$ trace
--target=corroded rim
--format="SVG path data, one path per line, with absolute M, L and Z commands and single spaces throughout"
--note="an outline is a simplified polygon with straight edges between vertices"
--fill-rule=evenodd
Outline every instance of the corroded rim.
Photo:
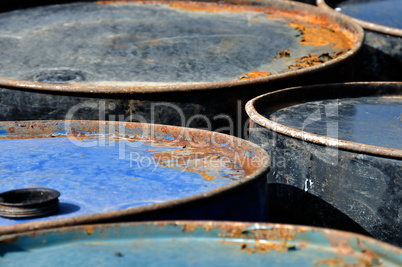
M 0 235 L 41 229 L 45 229 L 82 224 L 86 224 L 115 219 L 120 217 L 136 215 L 142 213 L 163 210 L 188 205 L 225 194 L 260 179 L 266 179 L 264 174 L 268 171 L 270 164 L 270 158 L 267 152 L 258 146 L 246 140 L 220 133 L 197 129 L 155 124 L 107 121 L 71 121 L 72 123 L 83 124 L 85 132 L 91 127 L 104 127 L 107 125 L 113 125 L 112 129 L 118 130 L 122 123 L 128 129 L 139 128 L 146 132 L 151 126 L 156 131 L 173 134 L 173 137 L 183 138 L 183 131 L 192 138 L 191 142 L 206 143 L 206 140 L 211 140 L 212 145 L 228 150 L 226 143 L 231 137 L 233 143 L 237 145 L 232 148 L 242 153 L 242 149 L 252 153 L 257 157 L 259 162 L 258 167 L 252 172 L 241 179 L 224 186 L 202 193 L 179 199 L 151 205 L 140 207 L 94 214 L 43 221 L 32 222 L 14 225 L 0 226 Z M 39 133 L 45 131 L 45 134 L 39 137 L 50 137 L 53 129 L 60 129 L 61 125 L 65 125 L 63 121 L 27 121 L 25 122 L 0 122 L 0 127 L 6 127 L 5 131 L 12 129 L 11 133 L 9 132 L 4 136 L 0 136 L 0 139 L 14 138 L 19 136 L 28 137 L 24 133 L 27 129 L 31 131 L 31 136 L 35 136 Z M 171 139 L 166 139 L 158 136 L 154 138 L 161 141 L 172 142 Z M 77 136 L 77 129 L 71 131 L 67 136 Z M 147 137 L 137 139 L 141 140 L 155 140 Z M 66 137 L 61 134 L 60 137 Z
M 261 126 L 273 131 L 298 139 L 312 143 L 349 151 L 357 152 L 360 153 L 393 158 L 402 159 L 402 149 L 395 149 L 370 145 L 348 141 L 341 140 L 307 132 L 280 124 L 265 117 L 257 111 L 254 105 L 257 100 L 294 91 L 302 90 L 304 88 L 340 86 L 357 85 L 380 85 L 384 84 L 391 85 L 393 84 L 402 85 L 402 82 L 356 82 L 354 83 L 332 84 L 326 84 L 301 87 L 293 87 L 262 95 L 251 100 L 246 103 L 246 111 L 251 120 Z
M 209 230 L 217 229 L 223 232 L 215 237 L 220 238 L 229 238 L 239 236 L 243 239 L 262 240 L 278 241 L 283 242 L 284 239 L 289 240 L 295 239 L 299 233 L 318 232 L 323 234 L 328 240 L 329 245 L 335 249 L 345 251 L 347 250 L 363 252 L 371 245 L 378 245 L 383 250 L 394 253 L 397 255 L 402 255 L 402 248 L 398 247 L 370 237 L 355 233 L 340 230 L 310 226 L 270 223 L 237 222 L 231 221 L 151 221 L 147 222 L 112 223 L 100 224 L 93 224 L 81 226 L 71 226 L 54 229 L 32 229 L 32 231 L 16 233 L 0 237 L 0 242 L 6 239 L 8 243 L 18 242 L 21 238 L 26 237 L 34 238 L 41 235 L 53 233 L 62 234 L 69 232 L 80 231 L 86 232 L 86 234 L 93 234 L 96 229 L 101 233 L 109 229 L 114 229 L 117 227 L 130 227 L 135 233 L 135 228 L 140 227 L 149 227 L 149 232 L 155 231 L 155 228 L 162 228 L 170 226 L 181 228 L 181 232 L 190 232 L 190 235 L 202 237 L 193 230 L 200 228 L 212 235 L 216 235 Z M 357 241 L 358 247 L 353 247 L 348 245 L 352 238 Z M 253 235 L 249 236 L 243 233 L 249 233 Z M 384 254 L 383 257 L 390 256 Z M 225 236 L 225 230 L 228 236 Z
M 112 94 L 149 93 L 170 92 L 191 91 L 208 90 L 262 84 L 272 82 L 283 81 L 295 76 L 300 76 L 331 68 L 347 60 L 354 55 L 361 49 L 364 38 L 364 32 L 362 28 L 339 14 L 329 14 L 314 6 L 292 1 L 268 0 L 224 0 L 225 4 L 240 6 L 258 8 L 263 12 L 267 11 L 276 12 L 280 15 L 286 18 L 291 18 L 321 25 L 325 24 L 328 26 L 335 24 L 339 25 L 345 37 L 350 39 L 353 43 L 353 47 L 348 51 L 334 59 L 322 64 L 298 70 L 294 70 L 265 77 L 243 80 L 204 83 L 152 86 L 104 85 L 96 85 L 72 83 L 61 84 L 27 81 L 11 79 L 0 77 L 0 85 L 38 91 L 67 92 L 69 93 Z M 176 0 L 128 0 L 126 1 L 104 1 L 107 2 L 127 2 L 150 3 L 169 3 Z M 211 1 L 204 1 L 211 4 Z
M 342 16 L 351 20 L 360 25 L 365 29 L 385 34 L 392 35 L 400 37 L 402 37 L 402 29 L 395 28 L 382 25 L 362 20 L 352 17 L 349 16 L 336 11 L 328 5 L 325 1 L 326 0 L 316 0 L 316 3 L 318 7 L 329 12 L 333 14 L 337 14 L 342 15 Z

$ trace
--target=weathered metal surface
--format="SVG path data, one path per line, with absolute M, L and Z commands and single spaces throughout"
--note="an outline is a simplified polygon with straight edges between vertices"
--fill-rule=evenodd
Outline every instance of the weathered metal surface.
M 324 8 L 330 9 L 334 9 L 346 15 L 366 29 L 390 35 L 402 37 L 402 21 L 400 15 L 402 11 L 402 6 L 400 0 L 349 0 L 345 1 L 333 0 L 322 0 L 317 0 L 317 5 Z
M 348 230 L 370 235 L 378 239 L 401 246 L 402 216 L 401 204 L 402 182 L 402 118 L 402 83 L 383 82 L 373 83 L 356 83 L 309 86 L 282 90 L 256 98 L 247 103 L 246 109 L 253 122 L 249 140 L 260 145 L 269 153 L 272 159 L 272 170 L 268 175 L 269 221 L 320 226 Z
M 213 121 L 216 114 L 228 115 L 234 123 L 238 121 L 235 113 L 237 101 L 243 101 L 241 111 L 246 100 L 265 92 L 285 86 L 314 83 L 321 81 L 353 80 L 355 59 L 363 40 L 363 32 L 359 26 L 322 11 L 315 7 L 294 2 L 274 1 L 236 1 L 228 0 L 217 3 L 178 1 L 136 1 L 82 2 L 59 5 L 39 5 L 27 9 L 19 8 L 0 13 L 0 23 L 5 25 L 0 31 L 1 54 L 0 83 L 0 120 L 63 119 L 71 108 L 88 100 L 98 105 L 104 100 L 113 104 L 114 109 L 109 113 L 121 115 L 125 119 L 132 114 L 150 117 L 149 109 L 152 104 L 168 102 L 177 106 L 185 115 L 185 124 L 196 115 L 203 115 Z M 178 125 L 181 118 L 174 109 L 160 107 L 160 113 L 167 114 L 164 119 L 155 118 L 152 122 Z M 97 119 L 97 115 L 81 112 L 77 119 Z M 198 117 L 193 122 L 194 126 L 205 127 L 206 123 Z M 301 58 L 311 56 L 323 56 L 318 60 L 308 59 L 300 64 Z M 216 119 L 215 124 L 229 126 L 226 119 Z M 291 50 L 288 57 L 277 57 L 282 50 Z M 319 43 L 314 42 L 319 36 L 324 36 Z M 332 75 L 335 70 L 344 75 Z
M 58 198 L 60 194 L 58 191 L 46 188 L 30 188 L 28 189 L 17 189 L 4 192 L 0 194 L 0 216 L 8 218 L 23 218 L 38 217 L 56 213 L 58 209 L 59 203 Z
M 317 0 L 317 5 L 322 9 L 332 14 L 339 13 L 346 18 L 354 21 L 366 29 L 366 35 L 364 44 L 361 55 L 362 59 L 362 76 L 364 80 L 371 81 L 375 80 L 402 81 L 401 73 L 402 65 L 402 20 L 400 15 L 402 11 L 402 3 L 398 0 L 375 1 L 359 0 L 337 1 L 331 1 Z
M 0 265 L 5 266 L 42 266 L 52 264 L 59 266 L 106 264 L 111 266 L 120 265 L 137 266 L 167 264 L 171 266 L 214 266 L 223 264 L 229 266 L 400 266 L 402 262 L 402 249 L 360 235 L 332 230 L 288 225 L 244 223 L 234 222 L 161 221 L 157 222 L 81 226 L 34 232 L 0 237 Z
M 0 122 L 0 183 L 2 190 L 45 186 L 57 190 L 61 193 L 59 210 L 57 214 L 44 218 L 22 220 L 15 220 L 0 218 L 0 233 L 14 232 L 84 223 L 127 220 L 166 219 L 206 219 L 260 221 L 266 220 L 266 187 L 265 174 L 269 165 L 269 159 L 265 151 L 253 144 L 241 139 L 212 132 L 177 127 L 148 124 L 83 121 L 34 121 L 30 122 Z

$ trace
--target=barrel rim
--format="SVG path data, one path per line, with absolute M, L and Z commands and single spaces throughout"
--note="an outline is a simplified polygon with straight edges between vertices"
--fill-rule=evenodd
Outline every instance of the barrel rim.
M 375 23 L 358 19 L 338 12 L 328 5 L 325 1 L 326 0 L 316 0 L 316 5 L 320 8 L 327 11 L 332 14 L 338 14 L 353 21 L 358 24 L 364 28 L 368 30 L 374 31 L 379 33 L 402 37 L 402 29 L 397 28 L 393 27 L 390 27 Z
M 154 231 L 155 227 L 162 228 L 169 226 L 176 227 L 182 227 L 182 232 L 189 232 L 191 237 L 197 238 L 197 234 L 193 231 L 198 228 L 201 228 L 208 232 L 213 229 L 226 230 L 228 234 L 258 231 L 265 231 L 278 230 L 279 236 L 261 234 L 262 238 L 256 237 L 241 236 L 242 239 L 279 241 L 283 241 L 283 236 L 289 239 L 288 232 L 293 230 L 296 234 L 310 232 L 318 232 L 324 234 L 328 240 L 329 245 L 336 249 L 343 249 L 347 247 L 350 240 L 354 239 L 358 241 L 358 247 L 349 247 L 355 251 L 364 252 L 368 244 L 379 245 L 382 249 L 402 256 L 402 248 L 396 246 L 371 237 L 356 233 L 335 229 L 325 228 L 321 227 L 292 224 L 286 224 L 263 222 L 265 223 L 255 222 L 221 221 L 210 221 L 212 220 L 201 221 L 169 220 L 169 221 L 124 222 L 116 223 L 94 224 L 82 225 L 64 226 L 59 228 L 47 229 L 31 229 L 28 231 L 12 233 L 0 236 L 0 242 L 5 241 L 9 243 L 18 242 L 22 238 L 27 237 L 34 238 L 43 234 L 50 234 L 56 232 L 59 234 L 76 231 L 85 231 L 89 234 L 93 234 L 96 229 L 101 233 L 108 229 L 114 229 L 124 227 L 134 229 L 137 227 L 147 227 L 151 228 L 149 232 Z M 217 238 L 225 239 L 229 237 L 216 235 Z M 381 257 L 389 256 L 388 253 L 381 253 Z
M 347 87 L 353 85 L 358 85 L 362 86 L 367 85 L 373 85 L 380 86 L 385 84 L 388 85 L 398 85 L 402 86 L 402 82 L 351 82 L 347 83 L 323 84 L 315 85 L 294 87 L 288 88 L 265 94 L 264 94 L 252 99 L 246 103 L 246 111 L 251 120 L 250 124 L 254 122 L 272 131 L 294 138 L 316 144 L 353 152 L 391 158 L 402 159 L 402 149 L 396 149 L 377 146 L 354 142 L 337 139 L 316 134 L 307 132 L 284 125 L 268 119 L 259 113 L 255 108 L 254 104 L 257 100 L 277 94 L 281 94 L 299 90 L 303 90 L 303 88 L 314 88 L 331 87 L 342 86 Z
M 119 123 L 123 124 L 127 127 L 154 127 L 158 130 L 173 132 L 174 131 L 187 131 L 186 133 L 192 136 L 197 132 L 197 142 L 205 142 L 205 138 L 198 138 L 203 137 L 211 138 L 214 134 L 214 139 L 222 142 L 219 144 L 222 148 L 224 142 L 231 138 L 236 145 L 237 143 L 240 151 L 242 144 L 250 151 L 254 151 L 254 154 L 264 155 L 258 158 L 261 164 L 251 173 L 239 180 L 203 193 L 201 193 L 178 199 L 155 204 L 138 207 L 129 208 L 121 210 L 79 216 L 75 216 L 59 219 L 53 219 L 42 221 L 36 221 L 19 224 L 0 226 L 0 235 L 8 234 L 16 232 L 20 232 L 81 224 L 88 224 L 92 222 L 98 222 L 110 220 L 127 216 L 131 216 L 149 212 L 166 210 L 177 207 L 195 204 L 205 199 L 211 199 L 239 189 L 246 185 L 260 180 L 265 179 L 265 173 L 269 171 L 271 163 L 269 155 L 266 151 L 257 145 L 244 139 L 220 133 L 198 129 L 157 124 L 127 122 L 105 121 L 90 121 L 76 120 L 72 123 L 84 123 L 87 125 L 100 125 L 104 126 L 109 123 L 114 125 L 115 129 L 119 129 Z M 47 124 L 57 128 L 57 125 L 63 124 L 63 121 L 20 121 L 16 122 L 0 122 L 0 127 L 9 124 L 13 131 L 19 126 L 25 129 L 30 129 L 30 125 L 35 125 L 40 127 Z M 141 139 L 145 141 L 151 139 Z M 6 137 L 1 139 L 8 139 Z
M 315 15 L 309 20 L 314 21 L 321 19 L 340 25 L 342 29 L 354 35 L 353 47 L 348 51 L 325 63 L 298 70 L 293 70 L 260 78 L 204 83 L 152 86 L 106 85 L 96 85 L 73 83 L 48 83 L 11 79 L 0 77 L 0 85 L 15 88 L 44 92 L 86 93 L 93 94 L 121 94 L 178 92 L 209 90 L 256 85 L 272 82 L 279 82 L 284 81 L 294 76 L 301 76 L 320 71 L 327 70 L 342 63 L 346 62 L 360 50 L 363 44 L 364 38 L 364 31 L 360 26 L 349 19 L 344 17 L 339 14 L 328 14 L 328 12 L 324 12 L 319 8 L 315 6 L 293 1 L 267 0 L 224 0 L 224 4 L 246 6 L 252 6 L 258 4 L 263 5 L 264 10 L 272 7 L 277 10 L 281 10 L 287 8 L 291 10 L 285 12 L 293 13 L 291 9 L 304 10 L 303 14 L 298 14 L 298 20 L 311 14 Z M 169 3 L 177 0 L 129 0 L 120 2 L 128 3 Z M 209 3 L 214 3 L 208 0 L 202 0 L 202 2 Z

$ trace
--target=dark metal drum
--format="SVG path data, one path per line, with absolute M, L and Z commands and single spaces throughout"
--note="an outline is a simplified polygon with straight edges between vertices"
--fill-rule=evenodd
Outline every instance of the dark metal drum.
M 269 221 L 299 224 L 305 224 L 349 230 L 369 235 L 381 240 L 402 246 L 402 199 L 402 83 L 383 82 L 363 83 L 330 84 L 291 88 L 264 95 L 247 102 L 247 111 L 253 123 L 249 140 L 260 145 L 272 156 L 272 171 L 268 174 L 269 214 Z
M 361 55 L 362 57 L 362 78 L 368 81 L 380 80 L 385 81 L 402 81 L 402 76 L 401 72 L 402 66 L 402 20 L 401 16 L 402 10 L 402 2 L 399 0 L 349 0 L 345 1 L 333 0 L 317 0 L 317 5 L 322 9 L 332 14 L 341 13 L 344 17 L 353 21 L 365 28 L 365 40 Z
M 288 1 L 240 1 L 225 0 L 218 3 L 206 1 L 95 1 L 61 3 L 52 1 L 29 3 L 27 8 L 10 3 L 1 3 L 0 22 L 3 26 L 0 32 L 0 121 L 65 119 L 110 120 L 146 122 L 203 128 L 241 136 L 246 115 L 242 114 L 245 101 L 260 94 L 285 86 L 315 83 L 319 81 L 353 80 L 355 70 L 354 59 L 362 44 L 363 32 L 360 27 L 335 15 L 329 15 L 316 7 Z

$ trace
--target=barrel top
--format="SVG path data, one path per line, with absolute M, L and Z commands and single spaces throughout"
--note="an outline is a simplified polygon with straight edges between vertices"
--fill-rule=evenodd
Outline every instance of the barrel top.
M 371 30 L 380 32 L 386 34 L 390 34 L 402 37 L 402 22 L 401 18 L 402 8 L 402 0 L 348 0 L 344 1 L 336 0 L 318 0 L 319 7 L 329 7 L 336 11 L 355 19 L 355 21 L 365 28 Z
M 270 129 L 279 129 L 280 132 L 308 139 L 313 138 L 309 141 L 320 143 L 325 140 L 322 144 L 343 147 L 354 150 L 355 147 L 360 147 L 360 152 L 365 152 L 367 148 L 375 154 L 380 155 L 394 155 L 398 157 L 402 157 L 402 83 L 379 83 L 364 83 L 329 85 L 322 85 L 284 90 L 257 98 L 248 106 L 248 113 L 259 122 L 268 123 Z M 280 125 L 287 129 L 278 128 L 274 126 Z M 277 99 L 275 104 L 273 99 Z
M 12 235 L 0 236 L 0 262 L 2 266 L 41 266 L 50 264 L 60 266 L 80 265 L 83 261 L 87 265 L 98 265 L 106 262 L 110 265 L 124 265 L 137 266 L 167 264 L 171 266 L 204 266 L 208 265 L 245 266 L 400 266 L 402 262 L 402 252 L 400 248 L 394 247 L 367 237 L 334 230 L 287 225 L 228 222 L 163 222 L 157 222 L 80 226 Z
M 199 130 L 160 125 L 110 122 L 102 123 L 87 121 L 68 122 L 0 122 L 0 183 L 2 191 L 24 188 L 47 187 L 61 192 L 59 213 L 47 217 L 32 219 L 12 219 L 0 218 L 0 225 L 10 225 L 38 221 L 58 219 L 120 211 L 140 212 L 147 208 L 156 209 L 197 198 L 201 196 L 205 198 L 236 186 L 257 176 L 266 169 L 268 161 L 267 156 L 260 148 L 246 141 L 220 134 Z
M 228 0 L 218 3 L 179 1 L 104 1 L 46 5 L 0 12 L 0 54 L 2 59 L 0 63 L 0 84 L 42 90 L 115 93 L 167 91 L 172 90 L 189 90 L 224 87 L 278 79 L 326 67 L 353 54 L 359 49 L 363 36 L 360 28 L 326 14 L 315 7 L 291 2 L 275 1 L 237 2 Z

